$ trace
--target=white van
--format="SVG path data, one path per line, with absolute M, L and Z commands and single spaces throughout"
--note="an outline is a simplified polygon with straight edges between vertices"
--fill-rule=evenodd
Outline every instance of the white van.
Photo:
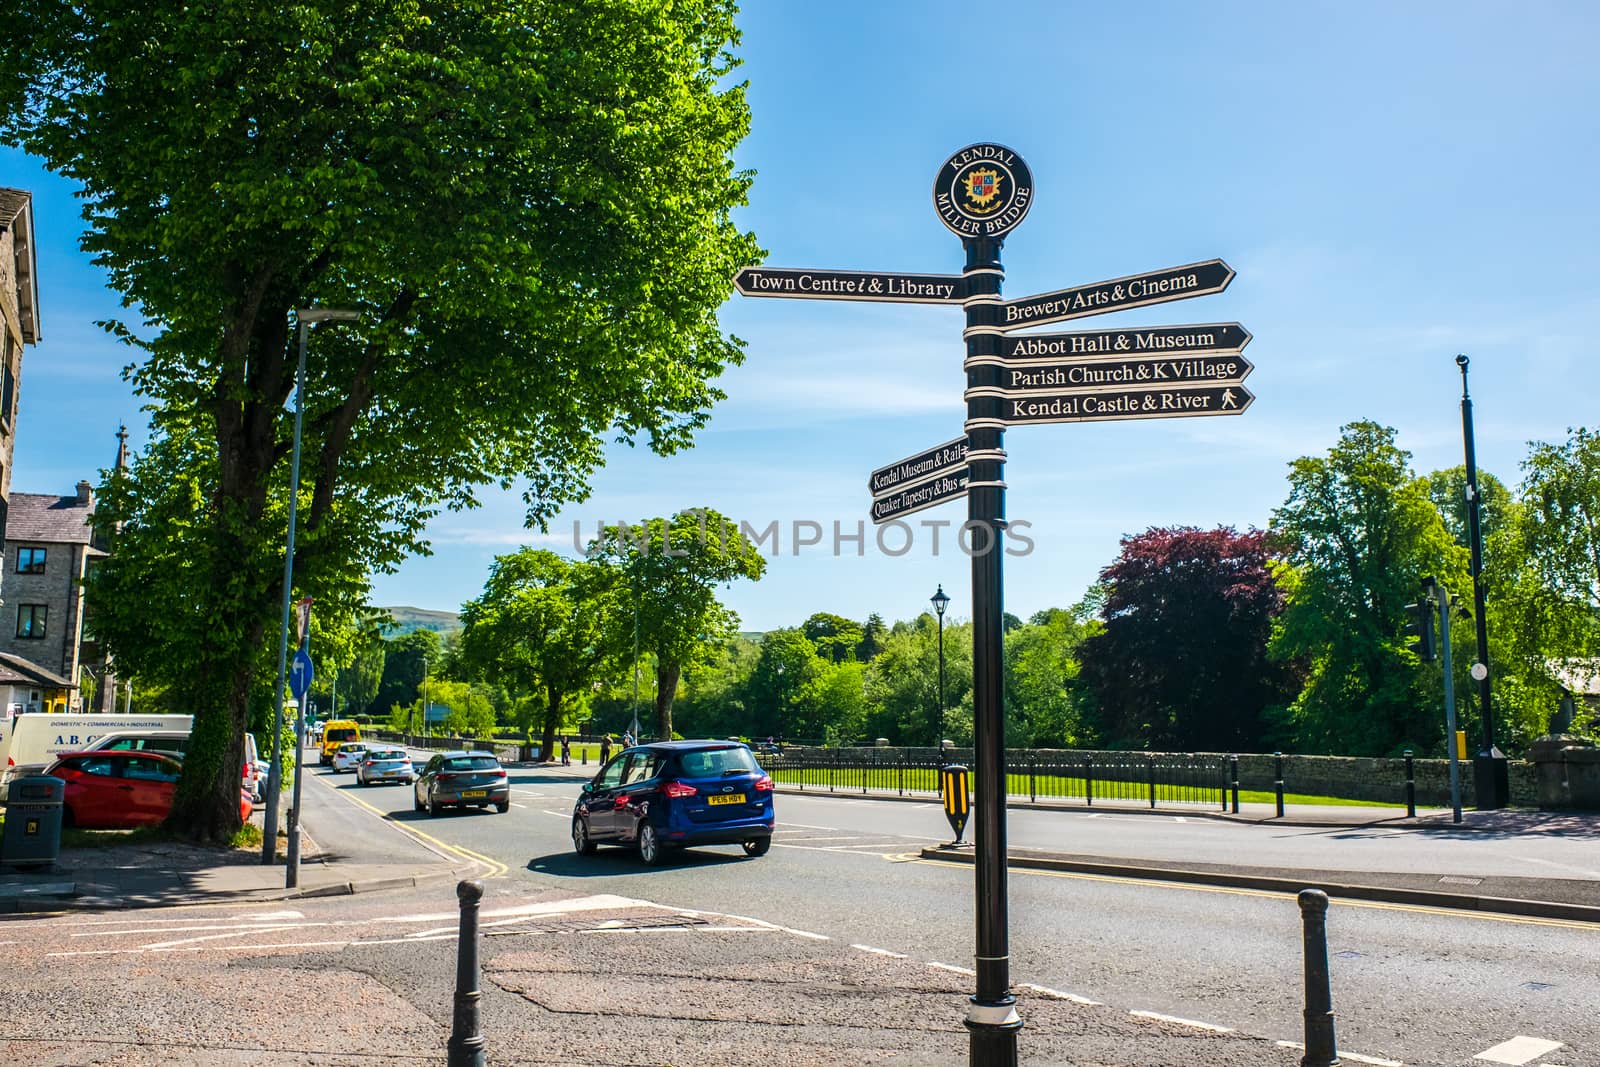
M 194 717 L 187 715 L 147 715 L 131 714 L 77 715 L 42 713 L 24 713 L 5 723 L 5 735 L 0 740 L 0 799 L 4 798 L 10 779 L 39 773 L 62 753 L 88 749 L 104 736 L 115 733 L 174 731 L 190 732 Z

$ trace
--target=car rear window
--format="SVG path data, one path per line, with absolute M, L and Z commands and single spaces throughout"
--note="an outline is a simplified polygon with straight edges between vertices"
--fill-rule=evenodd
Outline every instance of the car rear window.
M 491 770 L 500 768 L 499 760 L 490 754 L 481 756 L 455 757 L 444 760 L 441 769 L 447 771 Z
M 358 732 L 356 728 L 334 728 L 326 731 L 324 737 L 324 742 L 342 741 L 350 741 L 356 739 Z
M 758 772 L 759 768 L 749 750 L 743 746 L 685 752 L 679 757 L 683 776 L 692 778 L 717 777 L 730 773 Z
M 368 756 L 369 760 L 376 762 L 381 761 L 401 761 L 407 759 L 406 753 L 399 750 L 371 750 Z

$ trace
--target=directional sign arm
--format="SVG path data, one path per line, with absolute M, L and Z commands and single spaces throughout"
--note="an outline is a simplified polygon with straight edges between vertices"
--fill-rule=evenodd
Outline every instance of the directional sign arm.
M 965 282 L 961 275 L 839 270 L 832 269 L 746 267 L 735 276 L 735 287 L 740 294 L 748 296 L 958 305 L 965 297 Z
M 1006 301 L 1002 308 L 1001 327 L 1008 331 L 1223 292 L 1236 274 L 1222 259 L 1205 261 Z

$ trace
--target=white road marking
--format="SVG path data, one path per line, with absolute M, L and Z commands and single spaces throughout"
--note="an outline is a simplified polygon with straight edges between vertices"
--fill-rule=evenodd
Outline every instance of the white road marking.
M 511 802 L 511 806 L 520 809 L 526 809 L 527 805 L 515 802 Z
M 1033 991 L 1049 998 L 1066 1000 L 1078 1004 L 1086 1006 L 1097 1006 L 1101 1003 L 1078 995 L 1030 983 L 1019 983 L 1022 987 Z
M 319 921 L 302 923 L 240 924 L 219 924 L 182 926 L 178 927 L 80 931 L 69 934 L 72 938 L 124 936 L 170 933 L 191 933 L 205 931 L 232 931 L 236 932 L 297 929 L 341 925 L 346 923 Z
M 1564 1046 L 1563 1042 L 1555 1041 L 1522 1035 L 1518 1035 L 1474 1056 L 1474 1059 L 1516 1067 L 1520 1067 Z
M 939 969 L 967 976 L 976 976 L 976 971 L 972 969 L 947 964 L 940 962 L 928 962 L 929 968 Z
M 1231 1033 L 1235 1031 L 1231 1028 L 1217 1025 L 1153 1012 L 1135 1010 L 1128 1012 L 1130 1016 L 1173 1024 L 1218 1033 Z
M 170 948 L 186 944 L 241 937 L 246 931 L 241 930 L 223 933 L 205 935 L 149 944 L 141 947 L 147 950 L 156 950 Z
M 901 959 L 907 958 L 907 954 L 894 952 L 889 950 L 860 944 L 853 944 L 849 947 L 863 952 L 885 956 L 890 958 Z
M 1344 1060 L 1371 1065 L 1375 1067 L 1405 1067 L 1402 1061 L 1362 1055 L 1342 1050 L 1337 1050 L 1336 1055 Z M 1286 1041 L 1278 1041 L 1274 1043 L 1279 1047 L 1302 1051 L 1306 1047 L 1301 1043 Z

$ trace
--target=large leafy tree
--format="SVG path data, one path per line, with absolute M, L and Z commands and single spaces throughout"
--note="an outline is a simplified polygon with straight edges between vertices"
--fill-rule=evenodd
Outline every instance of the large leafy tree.
M 1103 739 L 1114 745 L 1197 751 L 1253 750 L 1261 745 L 1265 709 L 1289 703 L 1298 689 L 1286 663 L 1268 661 L 1268 642 L 1283 599 L 1271 572 L 1273 555 L 1265 532 L 1158 527 L 1123 539 L 1119 558 L 1101 571 L 1103 629 L 1082 643 L 1082 678 L 1094 692 Z
M 1427 483 L 1411 474 L 1408 453 L 1396 446 L 1394 430 L 1368 420 L 1343 426 L 1340 439 L 1325 456 L 1302 457 L 1290 463 L 1290 496 L 1274 513 L 1272 525 L 1290 567 L 1280 576 L 1288 598 L 1273 644 L 1275 654 L 1307 665 L 1308 681 L 1290 710 L 1291 726 L 1301 750 L 1382 755 L 1408 743 L 1435 750 L 1443 740 L 1437 672 L 1419 671 L 1415 656 L 1404 648 L 1405 604 L 1418 598 L 1420 578 L 1431 575 L 1459 594 L 1468 591 L 1466 552 L 1455 542 L 1428 494 Z
M 735 523 L 711 508 L 688 509 L 669 518 L 651 518 L 636 525 L 605 526 L 589 548 L 589 558 L 615 568 L 620 574 L 619 594 L 630 602 L 631 611 L 621 609 L 613 616 L 620 640 L 631 644 L 637 635 L 639 649 L 654 656 L 656 679 L 654 707 L 657 737 L 672 738 L 672 706 L 684 667 L 713 660 L 722 644 L 737 632 L 738 616 L 716 600 L 715 589 L 740 578 L 758 581 L 765 571 L 765 559 Z
M 138 462 L 177 468 L 179 490 L 137 473 L 105 518 L 124 523 L 125 541 L 183 539 L 184 585 L 134 568 L 161 558 L 159 545 L 136 545 L 106 566 L 101 629 L 126 667 L 169 672 L 197 721 L 170 822 L 199 839 L 222 839 L 238 828 L 236 768 L 250 699 L 259 695 L 280 593 L 289 426 L 284 409 L 294 384 L 296 309 L 322 305 L 359 310 L 359 324 L 319 330 L 309 361 L 298 589 L 328 608 L 353 609 L 368 575 L 421 548 L 424 523 L 441 508 L 471 506 L 474 485 L 527 478 L 530 519 L 582 494 L 612 427 L 665 453 L 685 445 L 719 395 L 707 382 L 740 353 L 714 319 L 737 267 L 757 259 L 757 247 L 729 221 L 748 185 L 729 155 L 749 125 L 742 85 L 729 81 L 733 0 L 505 0 L 491 5 L 405 0 L 305 0 L 289 5 L 15 1 L 0 24 L 0 141 L 24 147 L 82 186 L 89 248 L 142 321 L 111 326 L 144 354 L 132 380 L 152 407 L 153 447 Z M 148 639 L 152 619 L 195 640 Z
M 603 681 L 620 648 L 613 616 L 619 610 L 617 574 L 598 564 L 570 561 L 550 551 L 526 549 L 496 558 L 482 596 L 462 606 L 462 660 L 509 688 L 543 694 L 543 706 L 536 722 L 541 732 L 541 758 L 551 758 L 558 730 L 595 685 Z
M 1523 468 L 1520 503 L 1511 513 L 1511 519 L 1490 543 L 1487 561 L 1493 564 L 1489 616 L 1493 652 L 1493 702 L 1498 741 L 1513 752 L 1544 732 L 1563 692 L 1556 675 L 1565 669 L 1586 674 L 1600 649 L 1600 436 L 1581 428 L 1570 431 L 1565 442 L 1533 442 Z
M 818 654 L 837 664 L 856 656 L 865 638 L 865 631 L 861 624 L 833 613 L 819 612 L 809 617 L 802 625 L 801 630 L 817 649 Z
M 1094 725 L 1094 695 L 1082 675 L 1081 658 L 1085 640 L 1101 630 L 1102 623 L 1081 606 L 1072 610 L 1053 608 L 1038 613 L 1025 625 L 1005 634 L 1007 737 L 1018 746 L 1068 748 L 1084 745 L 1090 738 Z
M 425 630 L 416 630 L 384 642 L 383 666 L 372 706 L 377 714 L 386 714 L 396 705 L 408 707 L 423 696 L 425 678 L 438 677 L 443 658 L 440 638 L 436 632 Z M 411 728 L 421 729 L 423 720 L 418 716 Z

